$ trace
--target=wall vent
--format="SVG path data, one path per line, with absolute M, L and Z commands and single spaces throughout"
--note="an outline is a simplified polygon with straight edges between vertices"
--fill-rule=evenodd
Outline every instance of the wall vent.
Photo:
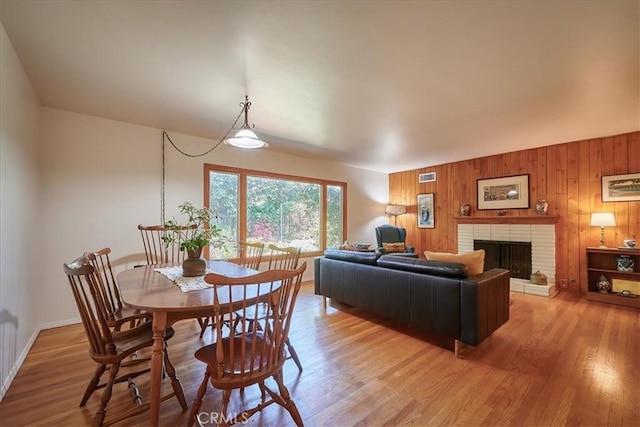
M 429 172 L 425 173 L 419 174 L 419 183 L 435 182 L 436 180 L 436 172 Z

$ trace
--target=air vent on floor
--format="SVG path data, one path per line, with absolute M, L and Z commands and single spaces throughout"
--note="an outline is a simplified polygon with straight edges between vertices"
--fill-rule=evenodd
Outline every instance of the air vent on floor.
M 436 181 L 436 172 L 427 172 L 429 173 L 425 173 L 419 174 L 419 183 L 434 182 Z

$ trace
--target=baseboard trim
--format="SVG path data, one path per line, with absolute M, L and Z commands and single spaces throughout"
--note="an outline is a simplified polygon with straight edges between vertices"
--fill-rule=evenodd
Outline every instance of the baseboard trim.
M 44 330 L 49 329 L 66 326 L 77 324 L 81 322 L 81 318 L 71 318 L 73 319 L 69 319 L 43 324 L 42 323 L 39 327 L 40 330 Z
M 39 325 L 35 328 L 20 356 L 10 371 L 7 377 L 0 388 L 0 402 L 2 401 L 12 382 L 15 378 L 18 372 L 41 331 L 43 330 L 76 324 L 80 323 L 81 319 L 79 318 L 69 319 L 60 321 L 47 323 Z

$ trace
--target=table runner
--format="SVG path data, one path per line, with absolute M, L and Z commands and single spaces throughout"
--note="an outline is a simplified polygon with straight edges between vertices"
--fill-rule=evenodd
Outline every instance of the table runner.
M 179 265 L 177 266 L 159 268 L 153 269 L 157 272 L 159 272 L 178 285 L 179 289 L 184 293 L 197 290 L 200 290 L 212 287 L 214 286 L 204 281 L 204 276 L 188 277 L 184 277 L 183 274 L 182 267 Z M 213 272 L 209 269 L 206 269 L 206 273 Z

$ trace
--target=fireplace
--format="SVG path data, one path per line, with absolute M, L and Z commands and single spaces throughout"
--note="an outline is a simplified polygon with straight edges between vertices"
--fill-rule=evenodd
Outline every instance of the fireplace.
M 510 287 L 511 291 L 527 293 L 545 296 L 555 295 L 555 282 L 556 264 L 555 255 L 556 233 L 555 218 L 546 216 L 530 217 L 495 218 L 467 217 L 458 219 L 458 252 L 469 252 L 480 247 L 485 249 L 485 269 L 500 265 L 511 270 L 512 274 Z M 548 278 L 548 285 L 539 285 L 530 283 L 530 275 L 538 270 Z M 527 251 L 531 261 L 527 261 L 528 267 L 524 268 L 520 266 L 521 251 Z M 494 243 L 498 246 L 476 246 L 475 241 L 481 241 L 485 244 Z M 510 264 L 515 257 L 517 265 L 503 264 L 505 256 Z M 496 256 L 499 261 L 494 260 L 493 253 L 504 253 L 509 255 Z M 528 245 L 528 250 L 522 247 Z
M 481 249 L 485 249 L 485 255 L 484 266 L 485 270 L 493 268 L 504 268 L 511 270 L 511 277 L 529 280 L 531 276 L 531 242 L 512 242 L 506 241 L 474 240 L 474 250 Z

